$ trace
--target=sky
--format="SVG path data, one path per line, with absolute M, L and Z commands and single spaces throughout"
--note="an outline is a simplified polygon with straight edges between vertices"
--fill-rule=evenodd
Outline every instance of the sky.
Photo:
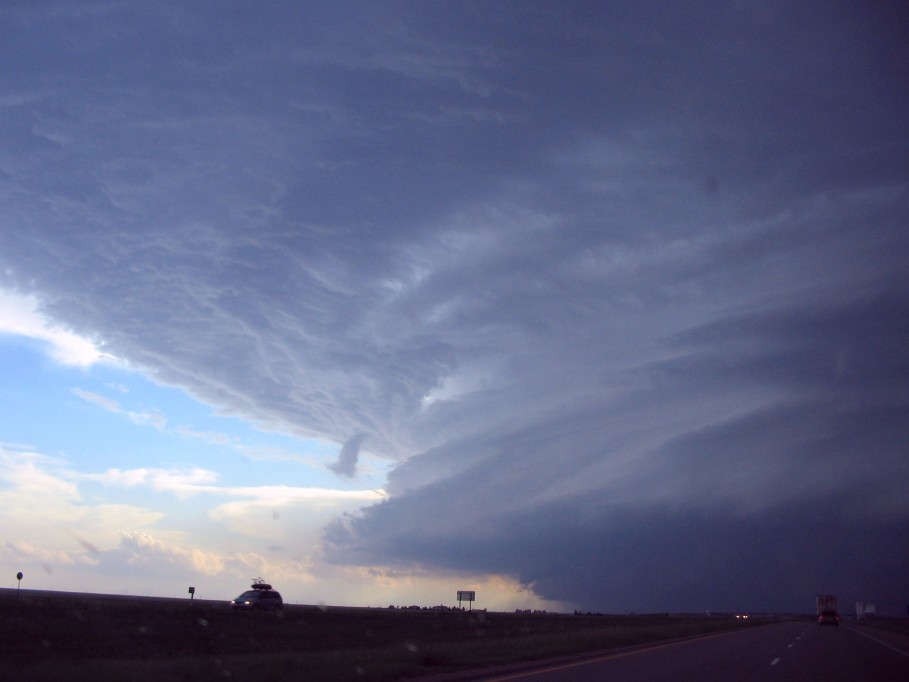
M 0 392 L 0 574 L 0 584 L 32 588 L 151 595 L 230 599 L 262 576 L 294 603 L 352 605 L 454 605 L 457 590 L 476 590 L 476 608 L 620 612 L 811 611 L 818 592 L 877 604 L 878 613 L 904 614 L 909 603 L 909 122 L 909 12 L 902 2 L 299 2 L 46 0 L 0 4 Z

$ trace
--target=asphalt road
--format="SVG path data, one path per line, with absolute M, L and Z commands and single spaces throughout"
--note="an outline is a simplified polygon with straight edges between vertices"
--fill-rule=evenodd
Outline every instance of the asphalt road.
M 887 635 L 870 629 L 859 629 L 852 625 L 820 626 L 811 621 L 777 623 L 690 640 L 673 642 L 609 653 L 583 660 L 555 663 L 532 670 L 511 670 L 470 678 L 487 682 L 600 682 L 614 680 L 625 682 L 646 681 L 676 682 L 698 680 L 715 680 L 793 682 L 816 679 L 828 682 L 847 681 L 852 682 L 892 680 L 909 680 L 909 654 L 904 643 L 897 643 Z

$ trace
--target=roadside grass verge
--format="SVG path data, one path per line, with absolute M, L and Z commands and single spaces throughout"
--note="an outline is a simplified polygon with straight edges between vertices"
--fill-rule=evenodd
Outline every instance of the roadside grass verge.
M 20 608 L 0 610 L 0 620 L 5 637 L 0 640 L 0 680 L 13 679 L 28 682 L 131 680 L 138 682 L 168 680 L 194 682 L 225 680 L 344 682 L 350 680 L 382 682 L 495 665 L 584 653 L 758 625 L 756 621 L 745 624 L 728 617 L 649 615 L 639 616 L 446 612 L 290 607 L 281 615 L 261 613 L 235 613 L 220 604 L 188 608 L 185 604 L 118 602 L 103 603 L 59 600 L 18 604 Z
M 859 623 L 863 626 L 902 634 L 909 635 L 909 619 L 905 618 L 873 617 L 874 618 L 863 618 Z

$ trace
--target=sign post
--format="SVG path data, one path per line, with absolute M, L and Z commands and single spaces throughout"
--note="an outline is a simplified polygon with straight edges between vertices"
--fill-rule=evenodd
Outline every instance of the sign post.
M 23 577 L 24 577 L 22 572 L 21 571 L 16 574 L 18 583 L 17 584 L 17 598 L 18 598 L 21 585 L 21 581 Z
M 475 591 L 457 591 L 457 597 L 460 611 L 461 607 L 461 601 L 467 601 L 470 605 L 468 610 L 472 610 L 472 602 L 475 601 Z
M 191 599 L 191 603 L 193 602 L 194 598 L 195 588 L 194 586 L 190 586 L 188 590 L 189 595 L 190 593 Z

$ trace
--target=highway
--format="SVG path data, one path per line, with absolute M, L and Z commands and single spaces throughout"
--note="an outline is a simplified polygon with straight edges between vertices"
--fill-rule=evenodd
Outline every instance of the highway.
M 847 681 L 852 682 L 892 680 L 909 680 L 909 652 L 905 642 L 870 628 L 859 629 L 852 625 L 821 626 L 809 621 L 777 623 L 694 639 L 660 644 L 609 653 L 581 660 L 555 662 L 530 670 L 513 669 L 459 678 L 487 682 L 599 682 L 614 680 L 626 682 L 676 682 L 696 680 L 726 680 L 756 682 L 800 682 L 810 679 L 821 679 L 827 682 Z

